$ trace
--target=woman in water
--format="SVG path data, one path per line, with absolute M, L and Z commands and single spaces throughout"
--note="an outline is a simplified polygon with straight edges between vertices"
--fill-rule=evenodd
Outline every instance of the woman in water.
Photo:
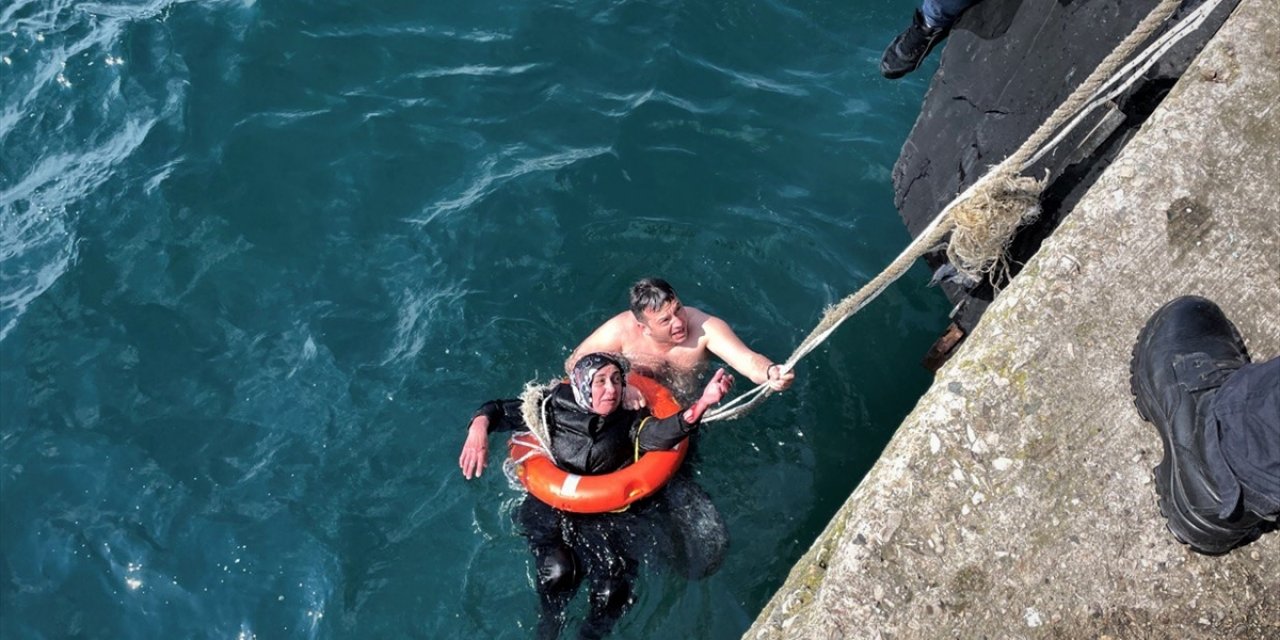
M 665 419 L 652 418 L 645 409 L 632 410 L 623 407 L 626 374 L 624 361 L 605 353 L 591 353 L 580 358 L 571 371 L 569 381 L 558 384 L 544 396 L 552 456 L 563 470 L 576 474 L 593 475 L 614 472 L 632 463 L 637 446 L 642 451 L 670 449 L 694 431 L 706 410 L 721 400 L 734 382 L 722 368 L 714 374 L 699 399 L 688 408 Z M 585 576 L 591 574 L 590 612 L 581 630 L 581 637 L 592 638 L 605 636 L 629 605 L 636 563 L 629 548 L 632 537 L 621 514 L 574 514 L 555 509 L 529 495 L 514 515 L 533 552 L 542 611 L 537 636 L 556 638 L 564 621 L 564 611 Z M 480 476 L 486 464 L 488 434 L 497 431 L 527 430 L 519 399 L 486 402 L 474 415 L 459 462 L 465 478 Z

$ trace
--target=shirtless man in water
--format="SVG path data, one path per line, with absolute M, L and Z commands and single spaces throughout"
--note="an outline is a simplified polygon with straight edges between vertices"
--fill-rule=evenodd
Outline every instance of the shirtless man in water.
M 781 366 L 747 347 L 724 321 L 697 309 L 683 306 L 670 285 L 660 278 L 644 278 L 632 286 L 629 311 L 623 311 L 607 321 L 583 341 L 571 354 L 566 362 L 566 370 L 570 369 L 581 355 L 596 352 L 620 353 L 631 361 L 638 369 L 656 374 L 661 378 L 667 378 L 666 372 L 674 372 L 684 378 L 689 378 L 714 354 L 739 373 L 757 384 L 767 382 L 774 391 L 786 390 L 794 381 L 794 372 L 783 372 Z

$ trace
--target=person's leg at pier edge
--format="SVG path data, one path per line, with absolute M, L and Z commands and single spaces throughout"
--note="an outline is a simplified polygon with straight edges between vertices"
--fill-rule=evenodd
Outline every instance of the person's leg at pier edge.
M 1280 360 L 1252 365 L 1239 332 L 1215 303 L 1203 298 L 1186 295 L 1163 306 L 1149 319 L 1138 337 L 1131 363 L 1131 386 L 1139 414 L 1157 428 L 1165 452 L 1162 460 L 1154 469 L 1159 505 L 1169 529 L 1177 539 L 1203 554 L 1220 554 L 1247 543 L 1273 527 L 1280 504 Z

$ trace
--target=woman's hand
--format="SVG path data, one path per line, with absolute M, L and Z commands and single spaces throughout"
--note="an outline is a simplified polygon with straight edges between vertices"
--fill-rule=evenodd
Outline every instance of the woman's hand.
M 624 408 L 631 410 L 637 410 L 646 407 L 646 401 L 642 393 L 636 388 L 628 385 L 625 389 L 623 404 Z
M 469 427 L 469 431 L 460 456 L 459 462 L 464 478 L 469 479 L 480 476 L 485 468 L 487 459 L 487 442 L 489 419 L 482 415 L 474 418 Z
M 727 373 L 724 368 L 720 368 L 712 377 L 705 388 L 701 397 L 699 403 L 704 404 L 708 407 L 715 404 L 719 403 L 729 390 L 733 383 L 733 376 Z
M 691 424 L 698 422 L 706 410 L 720 401 L 732 386 L 733 382 L 733 376 L 727 373 L 722 367 L 712 377 L 705 388 L 701 397 L 683 413 L 684 421 Z

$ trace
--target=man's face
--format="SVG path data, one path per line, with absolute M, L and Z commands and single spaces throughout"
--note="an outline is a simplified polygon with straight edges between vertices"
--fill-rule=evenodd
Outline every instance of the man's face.
M 596 371 L 591 381 L 591 397 L 592 411 L 600 415 L 608 415 L 619 407 L 622 399 L 623 388 L 623 379 L 621 371 L 617 366 L 610 364 Z
M 657 310 L 644 310 L 645 325 L 646 333 L 656 341 L 665 343 L 680 344 L 687 336 L 686 312 L 680 301 L 676 299 L 669 302 Z

